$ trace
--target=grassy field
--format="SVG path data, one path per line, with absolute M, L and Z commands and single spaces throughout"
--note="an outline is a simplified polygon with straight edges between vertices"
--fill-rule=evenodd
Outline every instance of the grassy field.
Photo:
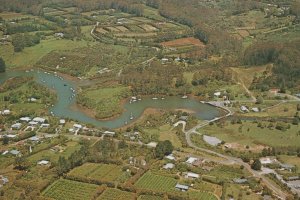
M 300 173 L 300 158 L 296 156 L 281 155 L 277 156 L 279 157 L 279 159 L 281 162 L 293 165 L 297 167 L 297 173 Z
M 215 125 L 207 126 L 200 130 L 201 133 L 205 133 L 216 137 L 228 143 L 236 143 L 244 145 L 254 146 L 259 144 L 262 145 L 266 145 L 274 147 L 279 147 L 290 146 L 299 147 L 300 140 L 300 136 L 296 135 L 299 130 L 299 125 L 291 125 L 291 128 L 286 131 L 281 131 L 274 128 L 270 129 L 266 127 L 270 124 L 269 122 L 262 122 L 262 126 L 267 126 L 264 128 L 257 127 L 258 124 L 251 122 L 244 121 L 242 124 L 232 124 L 229 122 L 226 123 L 225 127 L 219 127 Z M 287 143 L 283 142 L 285 141 L 290 141 Z M 273 122 L 274 126 L 277 124 Z
M 83 165 L 72 170 L 69 174 L 69 175 L 78 177 L 82 177 L 91 179 L 96 180 L 107 181 L 109 182 L 118 181 L 122 182 L 126 180 L 129 176 L 127 173 L 122 171 L 122 166 L 120 166 L 112 164 L 103 164 L 87 163 Z
M 99 118 L 99 119 L 112 117 L 119 114 L 123 111 L 122 105 L 120 103 L 121 100 L 130 96 L 130 91 L 128 87 L 123 86 L 119 86 L 104 88 L 93 88 L 86 90 L 79 94 L 79 96 L 77 100 L 77 102 L 86 107 L 90 109 L 93 109 L 95 113 L 94 112 L 95 117 Z
M 135 200 L 136 198 L 136 194 L 124 191 L 123 191 L 116 189 L 108 188 L 110 189 L 106 189 L 97 199 L 98 200 L 129 200 Z
M 260 199 L 260 195 L 254 194 L 256 193 L 251 192 L 248 194 L 246 194 L 246 192 L 245 188 L 244 188 L 239 185 L 233 184 L 229 184 L 226 191 L 225 198 L 226 200 L 230 200 L 232 196 L 234 199 L 238 199 L 240 198 L 244 200 L 247 200 Z
M 58 200 L 87 200 L 92 199 L 96 192 L 96 190 L 98 186 L 96 185 L 84 183 L 73 181 L 62 179 L 60 179 L 48 187 L 43 193 L 44 196 Z
M 135 184 L 135 185 L 137 188 L 146 189 L 164 192 L 171 192 L 175 190 L 175 186 L 177 182 L 177 180 L 173 178 L 163 176 L 154 174 L 150 172 L 146 172 Z
M 50 38 L 45 40 L 41 40 L 40 44 L 37 45 L 32 47 L 25 48 L 22 52 L 16 53 L 14 51 L 12 45 L 5 45 L 4 48 L 1 45 L 0 51 L 0 55 L 5 61 L 8 68 L 23 67 L 31 67 L 39 60 L 44 56 L 54 50 L 69 50 L 80 47 L 85 47 L 88 45 L 86 41 L 82 40 L 81 41 L 63 40 L 64 39 L 59 40 L 54 38 Z
M 158 128 L 146 129 L 142 130 L 148 135 L 158 135 L 160 141 L 169 140 L 171 141 L 174 147 L 181 147 L 182 145 L 179 138 L 177 136 L 175 131 L 171 130 L 173 128 L 169 125 L 167 124 Z
M 163 198 L 158 196 L 146 195 L 142 195 L 138 197 L 138 200 L 163 200 Z
M 66 158 L 70 156 L 75 151 L 80 149 L 80 145 L 76 142 L 71 141 L 66 143 L 65 144 L 65 145 L 61 147 L 62 152 L 55 152 L 49 149 L 41 151 L 28 157 L 28 161 L 32 163 L 35 163 L 43 159 L 48 160 L 52 162 L 57 162 L 59 158 L 59 156 L 63 156 Z

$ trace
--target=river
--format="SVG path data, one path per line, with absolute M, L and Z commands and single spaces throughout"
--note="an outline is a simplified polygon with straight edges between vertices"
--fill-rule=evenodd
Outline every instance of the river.
M 126 122 L 129 124 L 133 122 L 140 117 L 146 108 L 155 108 L 172 110 L 179 109 L 187 109 L 194 111 L 193 115 L 202 120 L 209 120 L 220 116 L 220 111 L 216 108 L 193 99 L 183 99 L 179 97 L 165 97 L 165 99 L 158 98 L 157 100 L 147 97 L 133 103 L 126 102 L 124 106 L 124 112 L 119 116 L 110 120 L 101 121 L 93 118 L 78 110 L 73 109 L 76 99 L 76 83 L 65 79 L 56 74 L 35 70 L 28 71 L 8 71 L 4 73 L 0 73 L 0 84 L 12 77 L 25 76 L 33 76 L 37 82 L 53 90 L 57 93 L 57 102 L 49 110 L 53 115 L 62 118 L 69 118 L 81 122 L 95 125 L 96 127 L 117 128 L 124 126 Z

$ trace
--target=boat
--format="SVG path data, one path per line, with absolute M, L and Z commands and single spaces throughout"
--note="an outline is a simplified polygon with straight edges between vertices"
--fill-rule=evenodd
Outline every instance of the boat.
M 152 100 L 157 100 L 158 98 L 157 97 L 153 97 Z
M 130 119 L 131 120 L 135 119 L 134 118 L 133 114 L 131 112 Z
M 180 98 L 184 99 L 187 99 L 188 97 L 185 95 Z

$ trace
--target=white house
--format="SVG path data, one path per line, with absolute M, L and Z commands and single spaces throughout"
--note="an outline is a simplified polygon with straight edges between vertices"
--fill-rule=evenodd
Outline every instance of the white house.
M 31 121 L 30 120 L 29 125 L 34 126 L 35 126 L 39 123 L 35 121 Z
M 214 96 L 219 98 L 221 94 L 221 92 L 216 92 L 215 91 Z
M 11 111 L 7 109 L 3 111 L 2 110 L 2 115 L 10 115 L 11 113 Z
M 175 158 L 173 154 L 168 154 L 170 155 L 165 156 L 165 158 L 171 160 L 175 160 Z
M 245 106 L 241 106 L 240 108 L 242 112 L 249 112 L 248 108 Z
M 193 157 L 189 157 L 186 161 L 186 163 L 191 164 L 192 164 L 198 160 L 198 158 Z
M 186 191 L 190 188 L 188 187 L 190 186 L 184 185 L 177 183 L 175 187 L 177 189 L 182 191 Z
M 42 123 L 40 127 L 43 128 L 47 128 L 51 125 L 50 124 L 44 123 L 43 124 Z
M 36 117 L 32 120 L 39 123 L 45 123 L 46 119 L 40 117 Z
M 169 170 L 167 169 L 172 169 L 176 166 L 172 163 L 168 163 L 164 165 L 163 168 L 164 169 Z
M 26 122 L 30 122 L 31 120 L 31 118 L 27 117 L 22 117 L 21 116 L 20 121 Z
M 61 119 L 60 118 L 59 123 L 63 125 L 64 124 L 66 123 L 65 119 Z
M 268 157 L 264 157 L 259 159 L 262 165 L 271 164 L 277 161 L 276 159 Z
M 190 172 L 186 173 L 185 177 L 188 178 L 190 178 L 195 179 L 200 177 L 199 174 L 193 173 L 194 172 Z
M 109 131 L 105 131 L 104 133 L 105 135 L 114 136 L 115 134 L 115 132 Z
M 73 128 L 78 130 L 81 129 L 82 129 L 82 125 L 78 124 L 74 124 L 73 127 Z
M 50 162 L 46 160 L 42 160 L 37 163 L 39 165 L 48 165 Z
M 12 129 L 16 129 L 19 130 L 21 128 L 22 124 L 20 123 L 16 123 L 11 126 Z
M 9 138 L 15 138 L 18 137 L 14 134 L 7 134 L 6 137 Z
M 259 112 L 259 109 L 256 107 L 255 107 L 251 109 L 253 112 Z

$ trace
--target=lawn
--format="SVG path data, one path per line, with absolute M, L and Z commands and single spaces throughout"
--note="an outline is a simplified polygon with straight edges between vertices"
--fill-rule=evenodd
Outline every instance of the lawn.
M 149 171 L 150 172 L 145 173 L 135 184 L 136 187 L 138 188 L 151 190 L 165 192 L 171 192 L 175 190 L 175 186 L 177 182 L 177 180 L 173 178 L 154 174 Z
M 138 200 L 163 200 L 163 197 L 148 195 L 142 195 L 138 197 Z
M 54 50 L 69 50 L 80 47 L 84 47 L 88 45 L 88 43 L 87 42 L 83 40 L 79 41 L 75 41 L 62 39 L 56 39 L 51 37 L 51 38 L 45 40 L 41 40 L 40 44 L 36 45 L 37 46 L 29 47 L 25 48 L 22 52 L 16 53 L 14 52 L 13 47 L 12 45 L 6 45 L 5 48 L 0 48 L 0 56 L 1 58 L 2 56 L 5 61 L 8 68 L 23 67 L 32 67 L 37 61 L 50 52 Z
M 69 174 L 69 175 L 77 177 L 82 177 L 95 180 L 98 180 L 110 182 L 117 181 L 124 182 L 129 176 L 126 172 L 122 171 L 122 166 L 111 164 L 103 164 L 87 163 L 83 165 L 72 170 Z
M 225 199 L 225 200 L 229 200 L 232 198 L 230 198 L 232 195 L 233 199 L 239 199 L 247 200 L 260 199 L 260 195 L 256 194 L 252 192 L 249 193 L 249 195 L 247 194 L 245 188 L 243 188 L 239 185 L 233 184 L 229 184 L 226 190 Z
M 80 104 L 88 108 L 93 110 L 95 117 L 100 119 L 112 117 L 122 113 L 123 109 L 122 107 L 121 100 L 126 98 L 130 95 L 130 91 L 128 87 L 117 85 L 118 86 L 103 88 L 94 88 L 88 89 L 79 94 L 77 101 Z
M 92 199 L 96 192 L 96 190 L 98 186 L 96 185 L 79 182 L 69 180 L 61 179 L 60 179 L 48 187 L 43 193 L 44 196 L 52 198 L 58 200 L 88 200 Z
M 135 199 L 136 194 L 124 191 L 123 191 L 116 189 L 110 188 L 106 190 L 96 199 L 99 200 L 135 200 L 136 198 Z
M 228 143 L 236 143 L 244 145 L 254 146 L 258 144 L 271 146 L 274 147 L 285 147 L 290 146 L 299 147 L 300 141 L 300 136 L 296 134 L 299 130 L 299 125 L 291 125 L 291 128 L 285 131 L 281 131 L 274 128 L 271 129 L 266 127 L 271 123 L 267 122 L 261 122 L 262 126 L 267 126 L 264 128 L 260 128 L 257 123 L 252 122 L 244 120 L 242 124 L 232 124 L 227 121 L 225 127 L 219 127 L 215 125 L 205 127 L 199 130 L 201 132 L 209 135 L 214 136 Z M 272 123 L 275 127 L 276 122 Z

